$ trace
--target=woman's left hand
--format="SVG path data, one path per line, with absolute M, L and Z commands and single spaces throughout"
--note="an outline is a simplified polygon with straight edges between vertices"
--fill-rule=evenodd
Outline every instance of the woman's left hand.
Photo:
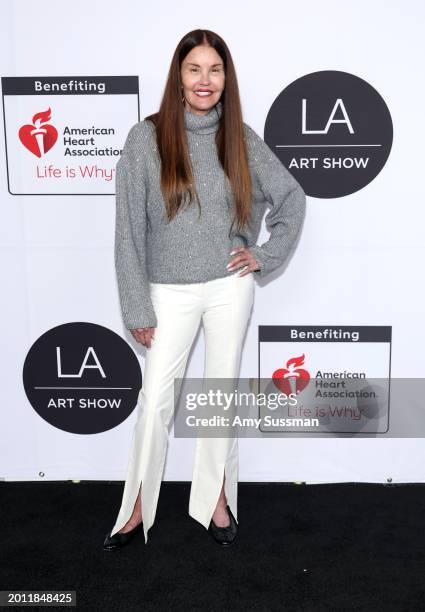
M 242 273 L 241 271 L 238 276 L 243 276 L 261 268 L 250 251 L 248 247 L 239 247 L 233 249 L 231 253 L 232 257 L 228 269 L 230 271 L 235 271 L 238 269 L 245 268 Z

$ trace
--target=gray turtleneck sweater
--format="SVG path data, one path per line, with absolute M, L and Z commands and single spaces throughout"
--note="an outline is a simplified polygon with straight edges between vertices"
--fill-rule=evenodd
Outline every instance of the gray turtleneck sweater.
M 262 278 L 283 264 L 287 258 L 300 230 L 305 213 L 305 193 L 299 184 L 268 146 L 248 124 L 244 124 L 253 189 L 251 230 L 237 232 L 234 225 L 229 236 L 233 213 L 231 206 L 232 201 L 218 157 L 214 138 L 223 109 L 220 102 L 205 115 L 197 115 L 186 110 L 184 112 L 190 159 L 201 207 L 201 217 L 196 201 L 177 214 L 170 222 L 166 222 L 165 207 L 160 188 L 160 160 L 155 137 L 155 128 L 152 122 L 144 120 L 133 125 L 127 136 L 121 156 L 116 166 L 116 204 L 115 261 L 122 316 L 126 329 L 158 326 L 150 294 L 149 282 L 162 283 L 198 283 L 234 274 L 236 269 L 227 270 L 226 265 L 230 262 L 232 249 L 241 246 L 248 247 L 261 268 L 252 274 Z M 267 202 L 271 207 L 265 218 L 266 227 L 271 235 L 262 246 L 256 243 Z

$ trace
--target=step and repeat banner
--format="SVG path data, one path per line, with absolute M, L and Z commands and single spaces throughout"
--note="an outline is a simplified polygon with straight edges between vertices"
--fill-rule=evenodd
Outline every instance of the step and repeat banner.
M 161 0 L 154 4 L 131 1 L 74 2 L 68 6 L 49 0 L 43 4 L 42 22 L 38 3 L 2 2 L 1 72 L 3 161 L 1 165 L 2 387 L 0 478 L 8 480 L 124 479 L 147 351 L 122 324 L 114 264 L 115 169 L 130 127 L 158 109 L 172 54 L 182 35 L 198 27 L 220 33 L 230 48 L 237 69 L 244 119 L 263 139 L 300 183 L 307 196 L 306 218 L 296 248 L 285 265 L 255 285 L 255 303 L 245 339 L 240 370 L 241 389 L 275 398 L 266 411 L 260 406 L 240 437 L 240 481 L 367 482 L 424 482 L 424 332 L 425 296 L 421 274 L 425 254 L 422 151 L 423 130 L 419 106 L 424 94 L 422 33 L 425 9 L 420 1 L 335 2 L 313 0 L 215 3 L 213 9 L 188 0 L 183 4 Z M 164 480 L 191 480 L 196 435 L 175 427 L 171 432 Z M 186 375 L 189 381 L 203 380 L 204 340 L 201 326 L 190 354 Z M 282 406 L 277 400 L 292 393 L 299 401 Z M 257 244 L 269 239 L 264 222 Z

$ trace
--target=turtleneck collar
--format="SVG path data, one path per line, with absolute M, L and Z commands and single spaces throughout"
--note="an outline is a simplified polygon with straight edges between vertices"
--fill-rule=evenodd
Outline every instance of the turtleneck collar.
M 215 106 L 205 115 L 198 115 L 186 109 L 184 111 L 185 128 L 189 131 L 198 134 L 206 134 L 215 133 L 218 128 L 220 118 L 222 114 L 222 102 L 219 100 Z

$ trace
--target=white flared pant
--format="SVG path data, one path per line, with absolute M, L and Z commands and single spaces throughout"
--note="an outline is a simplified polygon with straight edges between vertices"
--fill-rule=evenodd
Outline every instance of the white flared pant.
M 228 276 L 201 283 L 179 284 L 150 283 L 152 301 L 157 318 L 157 325 L 151 347 L 146 350 L 143 384 L 138 396 L 137 413 L 121 507 L 111 535 L 121 530 L 130 518 L 140 490 L 145 544 L 148 539 L 148 531 L 154 522 L 168 444 L 168 427 L 174 412 L 174 378 L 183 378 L 189 353 L 201 321 L 204 329 L 205 353 L 204 378 L 238 378 L 242 346 L 254 299 L 255 285 L 253 273 L 240 276 L 235 272 Z M 230 508 L 237 521 L 238 447 L 237 435 L 224 438 L 197 437 L 189 504 L 189 515 L 199 522 L 207 529 L 216 507 L 225 476 L 224 491 Z

